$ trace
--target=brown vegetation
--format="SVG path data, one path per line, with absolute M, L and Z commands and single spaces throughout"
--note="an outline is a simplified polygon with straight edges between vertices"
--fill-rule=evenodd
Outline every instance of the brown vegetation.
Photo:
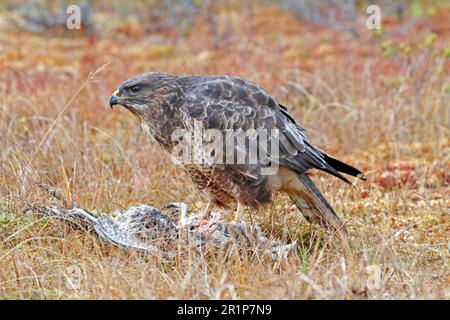
M 211 33 L 211 25 L 201 17 L 180 36 L 171 29 L 145 30 L 130 19 L 112 23 L 105 12 L 94 17 L 94 24 L 104 33 L 85 36 L 76 34 L 36 34 L 5 27 L 0 33 L 0 298 L 263 298 L 349 298 L 449 298 L 450 164 L 449 114 L 450 88 L 449 10 L 442 10 L 431 17 L 422 17 L 407 33 L 382 34 L 366 30 L 363 18 L 358 29 L 359 39 L 348 33 L 306 22 L 276 7 L 256 6 L 249 11 L 230 8 L 218 11 L 215 21 L 218 33 Z M 353 248 L 352 256 L 345 256 L 338 240 L 303 220 L 286 198 L 278 197 L 269 210 L 251 215 L 270 237 L 301 243 L 297 252 L 281 265 L 256 257 L 226 260 L 221 256 L 164 262 L 160 257 L 140 255 L 109 246 L 85 233 L 72 231 L 54 222 L 23 212 L 30 204 L 51 202 L 50 197 L 34 184 L 40 182 L 63 191 L 68 203 L 76 203 L 95 212 L 111 212 L 141 203 L 163 205 L 174 200 L 184 200 L 192 210 L 199 210 L 205 203 L 187 177 L 139 131 L 134 117 L 121 108 L 109 109 L 108 98 L 118 84 L 131 76 L 151 69 L 182 74 L 232 74 L 257 82 L 275 96 L 306 129 L 312 141 L 327 151 L 367 173 L 369 179 L 352 190 L 336 179 L 314 172 L 312 176 L 348 227 Z M 66 284 L 72 266 L 80 267 L 82 280 L 77 290 Z M 373 265 L 380 266 L 381 284 L 375 288 L 367 287 Z M 91 73 L 108 63 L 103 69 L 76 94 Z M 227 25 L 232 26 L 228 36 L 220 30 Z M 389 28 L 396 28 L 395 21 L 389 23 Z M 54 121 L 67 104 L 67 109 Z

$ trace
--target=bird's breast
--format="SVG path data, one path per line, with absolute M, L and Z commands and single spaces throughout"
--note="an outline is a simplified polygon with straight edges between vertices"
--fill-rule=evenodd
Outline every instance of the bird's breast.
M 168 136 L 158 128 L 155 128 L 150 125 L 146 122 L 145 121 L 141 121 L 141 127 L 144 132 L 150 139 L 153 143 L 155 143 L 160 146 L 163 150 L 164 151 L 170 153 L 173 147 L 173 143 L 170 136 Z

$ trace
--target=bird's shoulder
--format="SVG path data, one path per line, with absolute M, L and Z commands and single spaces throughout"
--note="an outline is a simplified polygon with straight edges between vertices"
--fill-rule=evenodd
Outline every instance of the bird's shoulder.
M 204 101 L 212 103 L 215 103 L 219 101 L 224 101 L 235 104 L 240 104 L 251 107 L 268 107 L 276 110 L 280 108 L 274 99 L 262 88 L 253 82 L 232 76 L 207 76 L 203 77 L 192 77 L 184 89 L 185 97 L 185 101 Z
M 279 126 L 284 127 L 284 122 L 289 122 L 296 125 L 295 121 L 289 114 L 287 108 L 281 105 L 262 88 L 258 85 L 250 81 L 232 76 L 209 76 L 205 77 L 192 77 L 184 79 L 184 85 L 183 89 L 184 95 L 183 107 L 190 117 L 195 119 L 211 117 L 213 113 L 225 116 L 227 118 L 239 118 L 254 119 L 259 122 L 268 126 Z

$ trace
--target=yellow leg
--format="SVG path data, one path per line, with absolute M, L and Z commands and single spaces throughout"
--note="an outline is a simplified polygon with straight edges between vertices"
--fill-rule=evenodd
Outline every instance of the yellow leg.
M 239 203 L 238 204 L 235 215 L 234 220 L 236 222 L 240 222 L 245 209 L 245 207 Z
M 211 201 L 208 201 L 208 202 L 203 212 L 202 213 L 201 219 L 204 219 L 208 217 L 213 207 L 213 205 Z

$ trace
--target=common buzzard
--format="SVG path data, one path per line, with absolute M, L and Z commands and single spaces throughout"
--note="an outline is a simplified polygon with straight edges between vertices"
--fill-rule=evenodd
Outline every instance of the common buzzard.
M 245 156 L 245 162 L 236 162 L 236 156 L 232 157 L 233 161 L 187 161 L 182 162 L 184 169 L 200 190 L 205 192 L 210 200 L 204 211 L 205 218 L 209 214 L 214 204 L 230 210 L 236 208 L 235 220 L 240 221 L 245 206 L 257 208 L 271 202 L 272 196 L 277 190 L 286 193 L 309 222 L 318 223 L 334 229 L 342 229 L 342 223 L 330 205 L 307 174 L 309 169 L 319 169 L 335 176 L 351 185 L 350 181 L 339 172 L 365 179 L 364 175 L 358 170 L 330 156 L 313 145 L 305 135 L 304 129 L 291 117 L 286 107 L 282 106 L 259 86 L 249 81 L 230 76 L 178 76 L 166 73 L 151 72 L 142 74 L 131 78 L 122 83 L 109 99 L 110 106 L 122 105 L 139 118 L 144 132 L 171 155 L 181 140 L 174 139 L 174 131 L 179 130 L 195 135 L 195 123 L 200 123 L 203 130 L 214 130 L 226 136 L 227 132 L 244 132 L 244 143 L 237 144 L 235 139 L 228 139 L 224 145 L 229 146 L 229 140 L 233 141 L 231 150 L 224 147 L 222 156 L 213 158 L 221 160 L 232 151 Z M 260 138 L 247 132 L 260 132 L 261 128 L 267 132 L 277 132 L 274 136 L 267 134 L 265 140 L 278 146 L 277 150 L 271 147 L 261 147 Z M 211 139 L 200 150 L 211 152 L 211 145 L 218 141 Z M 263 169 L 275 164 L 278 169 L 269 174 L 264 174 Z M 257 139 L 258 151 L 256 155 L 249 142 Z M 264 160 L 259 157 L 261 148 L 268 154 Z

